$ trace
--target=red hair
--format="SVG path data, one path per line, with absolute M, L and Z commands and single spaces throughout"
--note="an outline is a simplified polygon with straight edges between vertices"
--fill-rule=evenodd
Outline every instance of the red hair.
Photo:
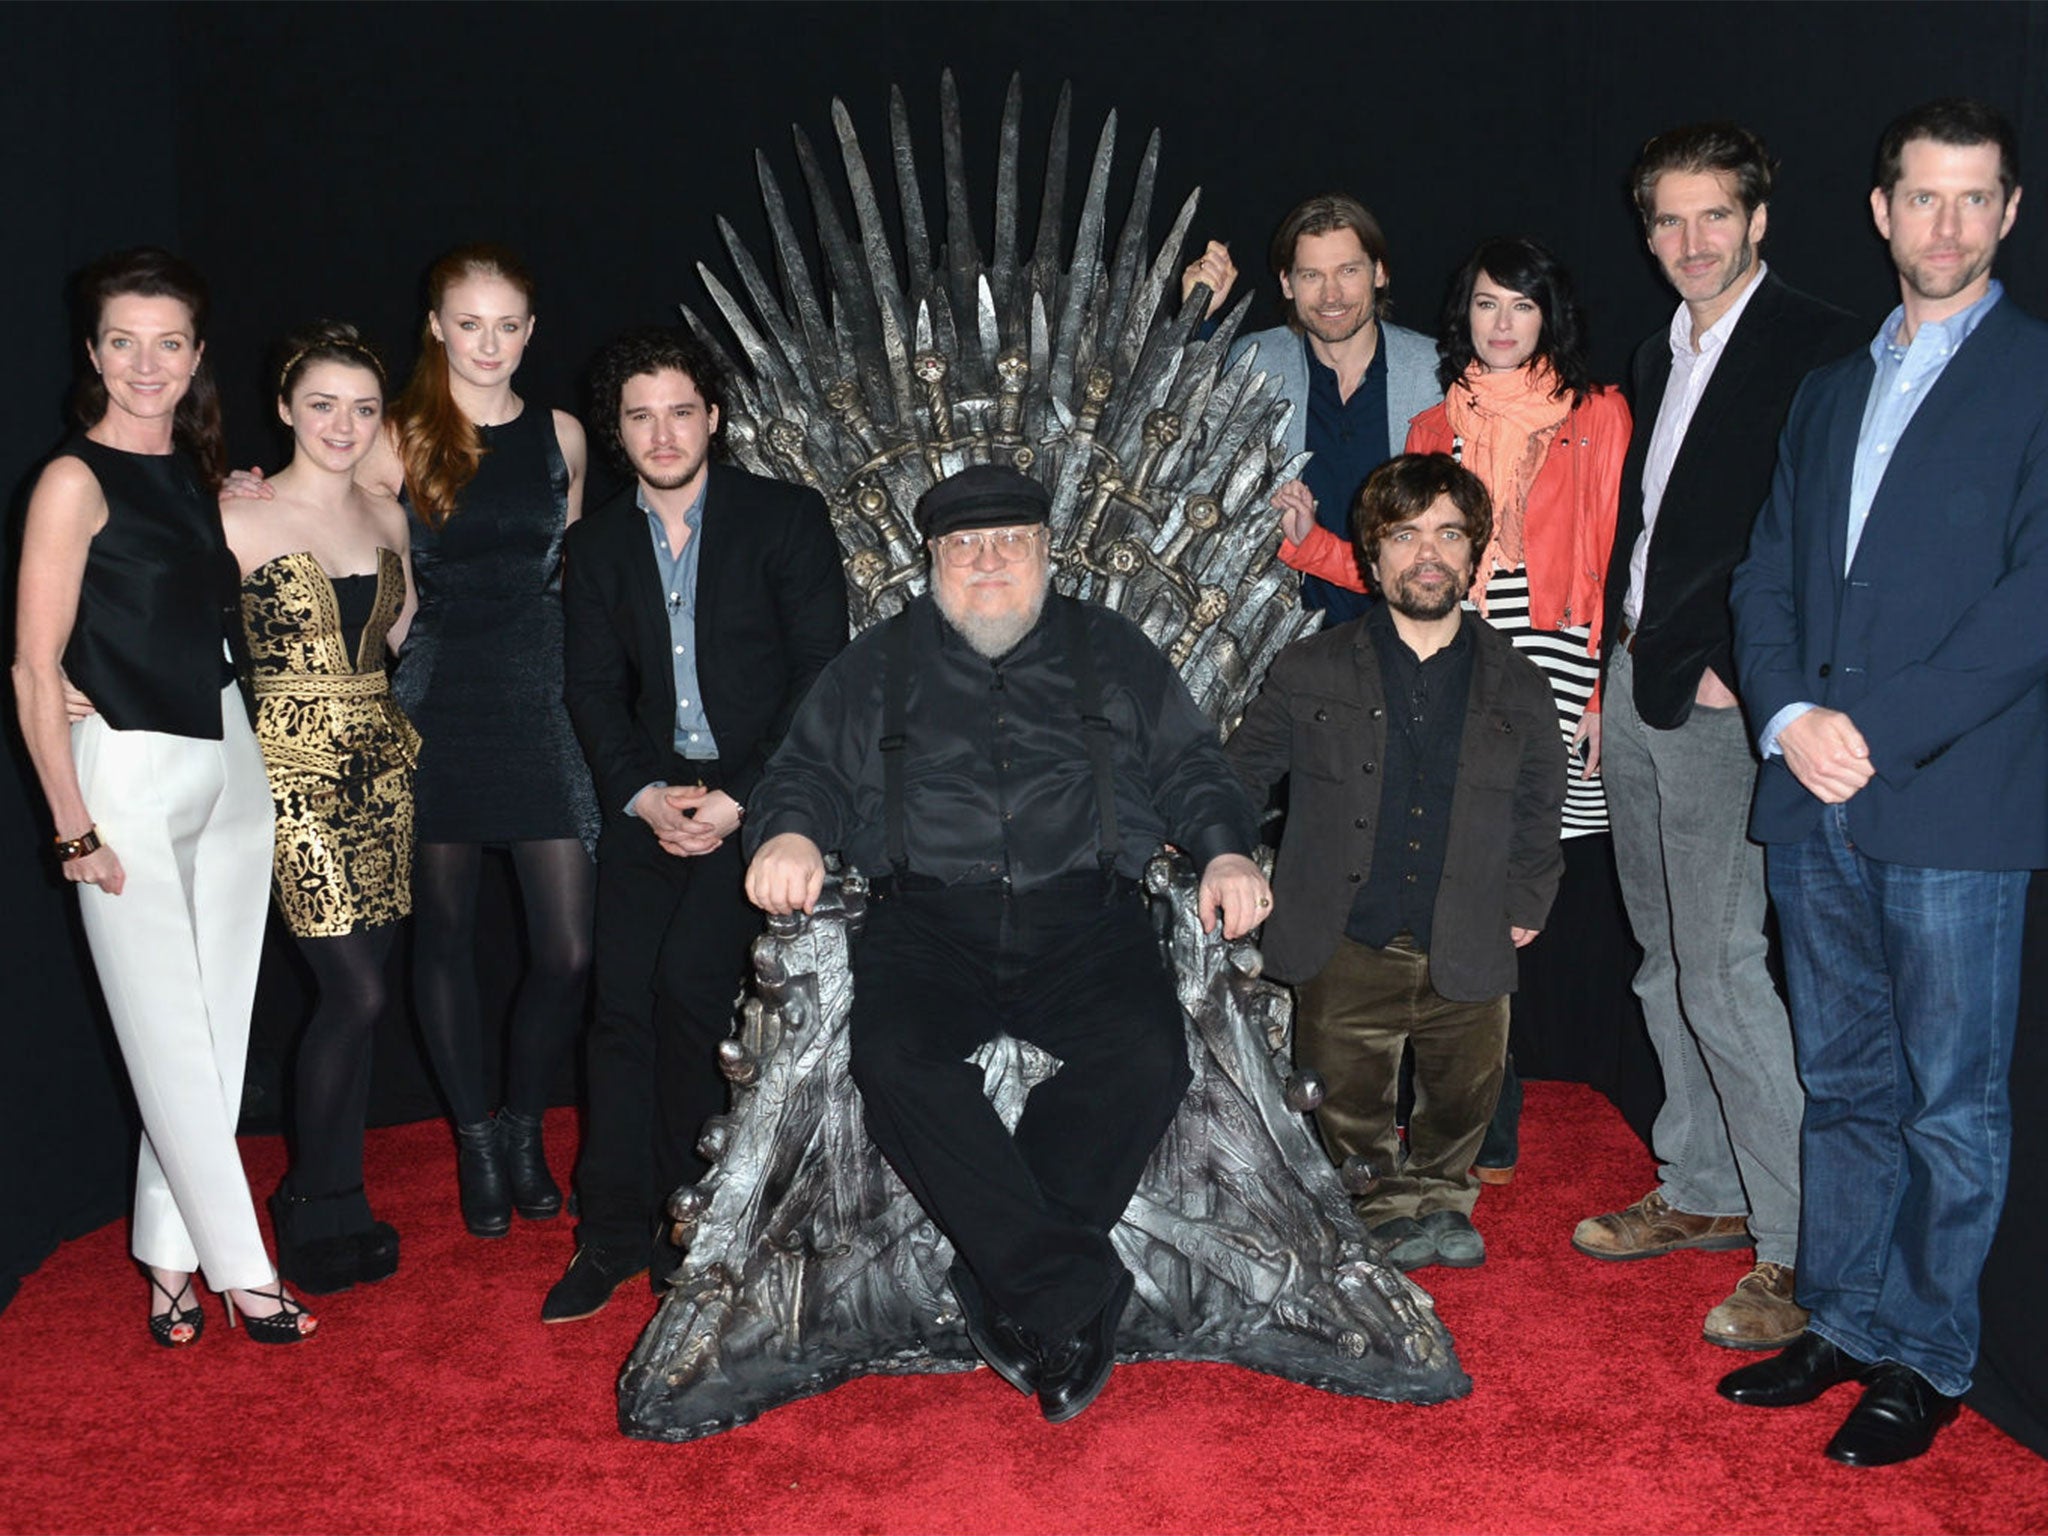
M 423 323 L 419 357 L 391 411 L 406 488 L 415 512 L 432 528 L 439 529 L 455 511 L 457 498 L 478 470 L 484 451 L 475 428 L 451 394 L 445 345 L 434 335 L 431 319 Z M 499 278 L 521 291 L 531 311 L 535 283 L 525 266 L 508 250 L 492 244 L 470 244 L 446 253 L 435 262 L 427 276 L 428 309 L 438 311 L 450 286 L 476 276 Z

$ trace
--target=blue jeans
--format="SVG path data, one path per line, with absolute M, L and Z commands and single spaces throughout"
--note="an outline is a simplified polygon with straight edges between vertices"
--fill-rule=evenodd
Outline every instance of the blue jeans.
M 1862 853 L 1848 836 L 1846 806 L 1830 806 L 1805 840 L 1769 848 L 1769 886 L 1780 916 L 1799 1065 L 1808 1100 L 1802 1136 L 1804 1190 L 1797 1289 L 1815 1332 L 1860 1360 L 1902 1362 L 1950 1396 L 1968 1391 L 1979 1342 L 1978 1278 L 1995 1232 L 2009 1170 L 2010 1116 L 2007 1079 L 2014 1038 L 2027 872 L 1946 870 L 1884 863 Z

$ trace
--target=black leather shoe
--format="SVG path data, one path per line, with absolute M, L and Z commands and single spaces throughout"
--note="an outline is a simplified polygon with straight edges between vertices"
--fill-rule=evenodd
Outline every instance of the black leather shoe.
M 505 1236 L 511 1225 L 512 1196 L 506 1175 L 498 1122 L 487 1118 L 481 1121 L 455 1126 L 459 1159 L 457 1165 L 460 1210 L 466 1227 L 473 1236 L 491 1238 Z
M 1959 1400 L 1940 1393 L 1926 1379 L 1905 1365 L 1886 1361 L 1867 1372 L 1868 1385 L 1861 1399 L 1823 1451 L 1832 1460 L 1856 1467 L 1874 1467 L 1901 1463 L 1926 1453 L 1939 1430 L 1958 1416 Z
M 1106 1384 L 1114 1365 L 1117 1327 L 1133 1289 L 1132 1278 L 1127 1271 L 1121 1275 L 1106 1304 L 1073 1338 L 1043 1348 L 1037 1390 L 1042 1413 L 1048 1423 L 1064 1423 L 1086 1410 Z
M 542 1141 L 542 1122 L 538 1116 L 530 1118 L 505 1108 L 496 1116 L 503 1167 L 510 1188 L 512 1204 L 522 1219 L 547 1220 L 560 1214 L 563 1203 L 562 1192 L 548 1169 Z
M 542 1322 L 551 1324 L 586 1319 L 604 1308 L 618 1288 L 647 1270 L 645 1249 L 579 1247 L 561 1279 L 550 1289 L 541 1309 Z
M 1810 1330 L 1780 1353 L 1768 1359 L 1738 1369 L 1723 1377 L 1716 1390 L 1726 1399 L 1744 1406 L 1785 1407 L 1810 1403 L 1840 1383 L 1865 1380 L 1872 1367 L 1848 1354 Z
M 991 1305 L 966 1265 L 956 1259 L 947 1275 L 960 1305 L 965 1330 L 983 1360 L 1007 1383 L 1026 1395 L 1038 1391 L 1039 1354 L 1021 1328 Z

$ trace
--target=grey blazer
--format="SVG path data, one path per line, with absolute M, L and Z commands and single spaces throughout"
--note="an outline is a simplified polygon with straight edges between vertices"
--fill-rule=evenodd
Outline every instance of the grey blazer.
M 1440 402 L 1444 395 L 1435 378 L 1438 359 L 1434 341 L 1419 333 L 1381 321 L 1380 334 L 1387 365 L 1388 439 L 1392 453 L 1402 452 L 1412 418 Z M 1285 427 L 1284 446 L 1289 458 L 1305 450 L 1309 377 L 1302 335 L 1282 326 L 1240 337 L 1228 358 L 1232 365 L 1254 344 L 1259 348 L 1254 366 L 1273 378 L 1279 395 L 1293 405 Z
M 1268 976 L 1296 983 L 1317 975 L 1338 947 L 1359 885 L 1370 877 L 1381 800 L 1387 728 L 1380 663 L 1363 619 L 1298 640 L 1280 654 L 1225 752 L 1258 801 L 1281 777 L 1290 778 L 1290 805 L 1275 873 L 1273 913 L 1260 942 Z M 1442 875 L 1433 911 L 1429 977 L 1438 994 L 1455 1001 L 1480 1001 L 1514 991 L 1519 969 L 1509 927 L 1542 928 L 1564 868 L 1559 834 L 1568 767 L 1550 687 L 1536 667 L 1486 622 L 1467 614 L 1476 648 Z

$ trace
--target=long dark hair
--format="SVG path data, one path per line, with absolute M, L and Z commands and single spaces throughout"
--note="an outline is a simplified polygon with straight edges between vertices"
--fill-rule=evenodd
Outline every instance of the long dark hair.
M 454 399 L 448 381 L 446 347 L 434 336 L 430 320 L 422 322 L 420 351 L 413 370 L 389 413 L 396 428 L 405 486 L 414 509 L 430 527 L 439 528 L 455 510 L 456 498 L 477 472 L 484 452 L 476 430 Z M 428 311 L 438 311 L 449 288 L 472 275 L 500 278 L 521 292 L 531 313 L 534 296 L 533 277 L 519 259 L 503 247 L 485 243 L 463 246 L 441 256 L 428 272 L 427 283 Z
M 88 266 L 77 279 L 74 298 L 79 335 L 96 350 L 105 305 L 123 295 L 173 299 L 183 304 L 190 314 L 195 346 L 204 342 L 209 310 L 208 288 L 196 269 L 174 255 L 157 247 L 140 247 L 106 255 Z M 174 411 L 173 441 L 193 456 L 209 489 L 217 490 L 226 475 L 226 454 L 217 389 L 202 357 Z M 82 427 L 91 428 L 104 419 L 109 403 L 104 383 L 97 371 L 87 366 L 79 376 L 73 395 L 74 417 Z
M 1481 275 L 1536 302 L 1543 319 L 1533 362 L 1546 359 L 1561 380 L 1560 394 L 1568 392 L 1575 407 L 1586 398 L 1593 388 L 1585 355 L 1583 317 L 1575 299 L 1569 273 L 1545 246 L 1523 237 L 1494 237 L 1483 242 L 1460 269 L 1445 303 L 1438 342 L 1440 386 L 1447 391 L 1465 374 L 1475 359 L 1469 311 L 1476 284 Z

